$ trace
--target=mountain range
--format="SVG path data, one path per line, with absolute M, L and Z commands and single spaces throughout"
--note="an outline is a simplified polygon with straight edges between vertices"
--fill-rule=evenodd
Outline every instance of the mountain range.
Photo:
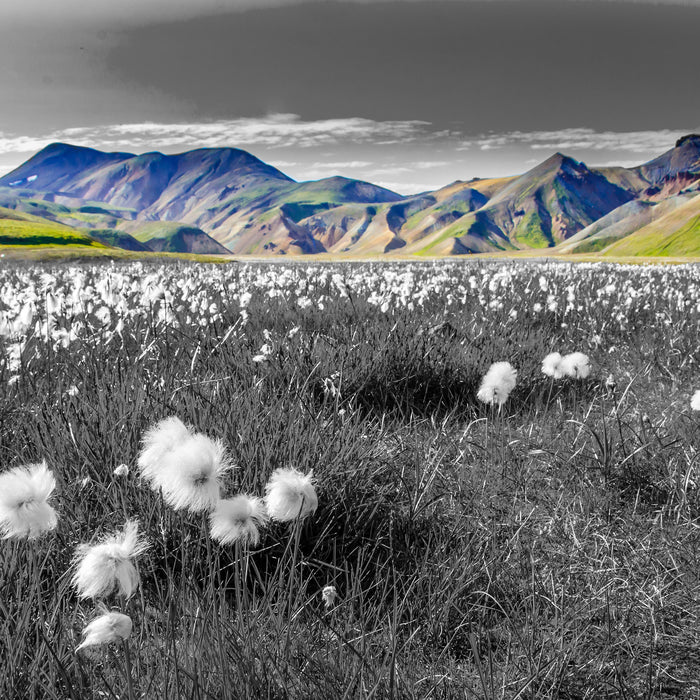
M 61 143 L 50 144 L 0 180 L 0 244 L 24 244 L 38 240 L 27 233 L 32 225 L 54 233 L 59 241 L 84 239 L 94 246 L 141 251 L 185 252 L 266 256 L 331 252 L 340 256 L 409 254 L 435 256 L 547 248 L 560 253 L 593 253 L 605 255 L 700 255 L 700 135 L 689 134 L 657 158 L 633 168 L 591 167 L 558 152 L 521 176 L 457 181 L 438 190 L 405 197 L 377 185 L 340 176 L 299 183 L 247 152 L 233 148 L 198 149 L 177 155 L 112 153 Z

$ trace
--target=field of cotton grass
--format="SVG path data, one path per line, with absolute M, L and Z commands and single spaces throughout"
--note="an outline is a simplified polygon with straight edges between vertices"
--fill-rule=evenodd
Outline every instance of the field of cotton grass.
M 700 268 L 521 262 L 315 264 L 291 263 L 214 266 L 187 264 L 3 265 L 0 271 L 0 547 L 0 698 L 47 698 L 568 698 L 700 698 L 699 362 Z

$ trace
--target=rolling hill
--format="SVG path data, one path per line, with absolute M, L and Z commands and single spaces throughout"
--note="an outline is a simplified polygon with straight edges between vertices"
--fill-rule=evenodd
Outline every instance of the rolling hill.
M 67 226 L 46 220 L 36 216 L 0 207 L 0 246 L 44 246 L 48 247 L 63 246 L 83 246 L 95 248 L 104 248 L 108 246 L 96 240 L 86 233 Z
M 438 256 L 500 251 L 552 249 L 561 253 L 599 253 L 614 247 L 618 250 L 650 249 L 647 237 L 678 220 L 672 217 L 700 192 L 700 135 L 689 134 L 657 158 L 633 168 L 613 167 L 592 168 L 558 152 L 521 176 L 458 181 L 434 191 L 406 197 L 370 183 L 337 176 L 316 181 L 298 182 L 247 152 L 233 148 L 200 149 L 174 155 L 110 153 L 59 143 L 49 145 L 0 180 L 0 206 L 43 219 L 46 224 L 86 233 L 87 239 L 136 251 L 147 250 L 265 255 L 332 253 L 340 255 L 405 254 Z M 693 248 L 686 241 L 695 231 L 691 216 L 687 224 L 680 224 L 683 241 L 662 248 Z M 639 233 L 638 244 L 618 245 Z

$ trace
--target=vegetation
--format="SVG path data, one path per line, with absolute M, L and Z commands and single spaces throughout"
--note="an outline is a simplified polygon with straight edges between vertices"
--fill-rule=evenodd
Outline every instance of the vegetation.
M 66 226 L 48 221 L 37 217 L 0 208 L 0 246 L 74 246 L 105 247 L 86 234 Z
M 697 268 L 516 263 L 312 265 L 300 264 L 205 266 L 150 264 L 55 266 L 2 265 L 0 313 L 0 470 L 45 459 L 57 478 L 58 529 L 37 540 L 5 540 L 0 549 L 0 646 L 3 650 L 2 698 L 431 698 L 691 698 L 700 694 L 700 531 L 700 479 L 697 455 L 700 420 L 688 405 L 698 377 L 700 288 Z M 223 490 L 261 495 L 273 469 L 292 466 L 315 477 L 319 509 L 303 522 L 266 528 L 258 548 L 217 544 L 210 536 L 206 516 L 175 512 L 139 479 L 136 463 L 145 429 L 166 416 L 177 416 L 203 433 L 223 440 L 236 465 Z M 84 627 L 98 612 L 92 602 L 79 599 L 70 582 L 74 547 L 121 528 L 127 518 L 136 518 L 152 547 L 138 560 L 141 584 L 134 598 L 105 600 L 133 620 L 133 632 L 124 643 L 76 651 Z M 507 359 L 518 371 L 516 388 L 500 411 L 476 401 L 480 379 L 492 362 Z M 541 373 L 542 358 L 552 351 L 588 353 L 594 373 L 586 379 L 551 379 Z M 335 585 L 338 599 L 326 606 L 321 591 Z
M 546 248 L 553 245 L 553 241 L 549 232 L 545 230 L 542 220 L 537 211 L 529 211 L 518 222 L 512 234 L 514 240 L 519 244 L 534 248 Z

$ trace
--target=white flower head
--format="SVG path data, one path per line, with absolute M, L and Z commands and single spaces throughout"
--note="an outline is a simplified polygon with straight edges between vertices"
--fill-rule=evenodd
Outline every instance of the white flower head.
M 85 544 L 79 546 L 75 556 L 76 570 L 71 582 L 77 589 L 80 598 L 93 598 L 110 595 L 116 588 L 117 594 L 127 597 L 132 596 L 138 586 L 138 574 L 132 560 L 147 550 L 150 545 L 138 535 L 138 525 L 136 521 L 127 521 L 122 533 L 105 538 L 102 542 L 93 545 Z
M 57 514 L 48 501 L 55 487 L 55 478 L 43 460 L 42 462 L 12 469 L 0 475 L 0 531 L 4 539 L 15 537 L 33 539 L 55 528 L 57 524 Z
M 192 512 L 211 511 L 217 504 L 220 498 L 221 478 L 233 466 L 228 459 L 222 442 L 208 437 L 202 434 L 194 434 L 164 455 L 161 461 L 162 471 L 157 480 L 157 485 L 161 488 L 165 501 L 176 510 L 186 509 Z
M 321 596 L 324 603 L 326 609 L 331 608 L 334 604 L 338 596 L 336 587 L 332 585 L 326 585 L 321 592 Z
M 579 352 L 574 352 L 563 357 L 561 363 L 561 370 L 565 376 L 571 377 L 577 379 L 583 379 L 589 376 L 591 369 L 589 359 L 586 354 Z
M 191 437 L 192 431 L 178 418 L 173 416 L 162 420 L 147 430 L 142 440 L 142 449 L 138 458 L 138 466 L 143 477 L 150 481 L 153 488 L 158 488 L 160 479 L 163 473 L 163 459 L 169 453 Z
M 564 375 L 562 369 L 562 361 L 563 359 L 561 354 L 557 352 L 552 352 L 543 359 L 541 371 L 546 375 L 555 379 L 561 379 Z
M 505 403 L 516 384 L 517 372 L 509 362 L 497 362 L 492 364 L 482 380 L 477 396 L 480 401 L 490 405 L 496 404 L 500 407 Z
M 97 646 L 128 638 L 132 630 L 132 622 L 130 617 L 118 612 L 113 611 L 103 614 L 92 621 L 84 628 L 83 633 L 84 638 L 81 644 L 76 648 L 76 652 L 88 646 Z
M 318 500 L 313 481 L 312 471 L 305 475 L 293 468 L 280 468 L 275 470 L 266 486 L 265 502 L 269 516 L 274 520 L 284 522 L 306 517 L 316 511 L 318 504 Z
M 690 406 L 692 410 L 696 411 L 700 411 L 700 390 L 697 390 L 693 395 L 690 402 Z
M 260 540 L 259 528 L 263 526 L 269 519 L 262 499 L 241 494 L 228 499 L 220 500 L 210 515 L 210 531 L 213 539 L 225 545 L 240 541 L 244 544 L 258 545 Z
M 122 463 L 115 468 L 112 474 L 117 477 L 126 477 L 129 473 L 129 469 L 128 465 Z

